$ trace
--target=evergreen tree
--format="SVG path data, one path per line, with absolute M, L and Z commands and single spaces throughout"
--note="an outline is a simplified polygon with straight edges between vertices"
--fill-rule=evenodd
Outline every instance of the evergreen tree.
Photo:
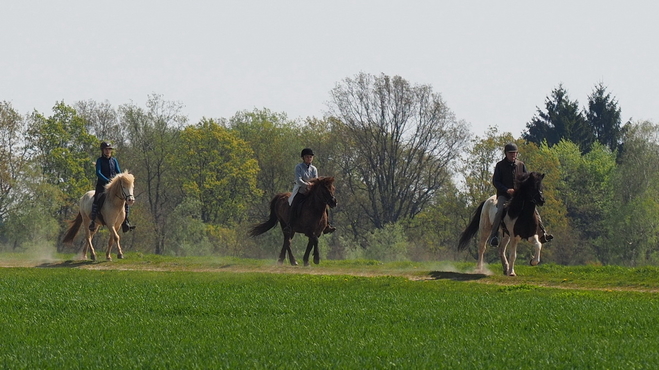
M 550 147 L 558 143 L 563 139 L 577 144 L 582 152 L 588 151 L 595 139 L 593 132 L 586 119 L 579 109 L 578 102 L 570 100 L 566 91 L 561 84 L 557 88 L 552 91 L 551 97 L 546 98 L 545 106 L 546 112 L 538 108 L 536 114 L 526 126 L 527 130 L 521 136 L 526 140 L 540 145 L 545 139 Z
M 610 94 L 606 92 L 606 87 L 600 82 L 595 88 L 593 92 L 588 98 L 588 110 L 586 113 L 586 118 L 594 133 L 596 140 L 607 147 L 612 151 L 619 149 L 622 134 L 621 123 L 621 110 L 618 106 L 618 102 Z

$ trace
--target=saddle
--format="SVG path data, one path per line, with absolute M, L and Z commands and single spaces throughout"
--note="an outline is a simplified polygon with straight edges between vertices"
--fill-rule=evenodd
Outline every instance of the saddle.
M 297 193 L 293 200 L 292 204 L 291 205 L 291 210 L 290 210 L 294 217 L 295 219 L 299 215 L 302 208 L 305 202 L 306 198 L 305 194 Z

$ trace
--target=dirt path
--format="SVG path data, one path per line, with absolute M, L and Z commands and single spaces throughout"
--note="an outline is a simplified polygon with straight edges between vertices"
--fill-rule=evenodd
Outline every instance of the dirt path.
M 643 283 L 620 286 L 594 286 L 593 282 L 565 281 L 550 275 L 545 279 L 520 276 L 510 277 L 472 272 L 443 271 L 439 270 L 405 269 L 386 268 L 381 266 L 363 266 L 352 267 L 346 266 L 334 267 L 321 265 L 308 267 L 272 264 L 268 265 L 225 264 L 217 263 L 209 264 L 171 261 L 156 263 L 152 263 L 148 261 L 131 261 L 123 260 L 118 262 L 104 261 L 96 262 L 77 260 L 60 260 L 48 259 L 36 260 L 14 259 L 0 259 L 0 267 L 8 268 L 17 267 L 52 268 L 72 268 L 94 270 L 154 271 L 224 272 L 243 273 L 303 274 L 314 275 L 346 275 L 364 277 L 391 276 L 402 277 L 413 281 L 434 280 L 448 280 L 508 286 L 523 285 L 574 290 L 623 291 L 651 293 L 659 293 L 659 288 Z

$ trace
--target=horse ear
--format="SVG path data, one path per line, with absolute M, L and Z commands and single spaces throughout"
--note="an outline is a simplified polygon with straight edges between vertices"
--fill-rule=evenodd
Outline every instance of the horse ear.
M 541 175 L 541 179 L 544 179 L 545 175 L 545 173 L 542 173 Z

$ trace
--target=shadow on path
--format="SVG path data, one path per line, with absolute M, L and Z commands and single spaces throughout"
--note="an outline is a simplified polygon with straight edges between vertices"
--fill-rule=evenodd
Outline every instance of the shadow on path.
M 75 268 L 92 264 L 103 263 L 103 261 L 99 262 L 95 262 L 90 260 L 68 260 L 63 262 L 51 263 L 47 262 L 39 265 L 36 267 L 45 268 Z
M 488 277 L 488 275 L 477 273 L 463 273 L 457 272 L 437 271 L 433 271 L 429 273 L 430 277 L 436 280 L 442 280 L 442 279 L 458 281 L 466 281 L 477 280 Z

